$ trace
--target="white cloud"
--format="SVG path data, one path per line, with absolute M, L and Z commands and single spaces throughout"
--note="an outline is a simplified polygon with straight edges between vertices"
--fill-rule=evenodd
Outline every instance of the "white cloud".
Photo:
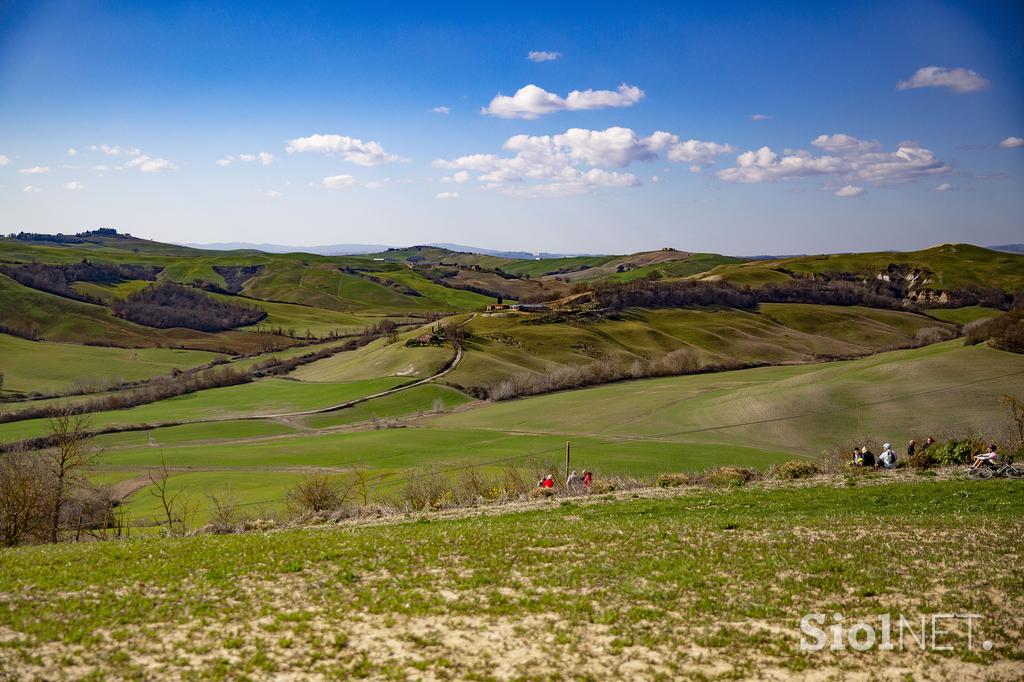
M 939 192 L 948 192 L 957 189 L 949 183 L 942 183 L 935 187 L 934 187 L 932 191 Z
M 436 197 L 437 199 L 446 200 L 457 199 L 459 196 L 459 192 L 442 192 L 437 194 Z
M 559 52 L 553 51 L 530 51 L 527 56 L 528 60 L 539 63 L 542 62 L 558 60 L 563 55 Z
M 71 191 L 79 191 L 83 190 L 87 186 L 75 180 L 69 182 L 64 185 L 65 188 Z
M 24 175 L 28 175 L 45 174 L 50 172 L 50 168 L 47 166 L 36 166 L 34 167 L 18 169 L 18 173 Z
M 77 155 L 77 149 L 76 149 L 72 147 L 67 150 L 67 155 L 71 157 L 73 157 Z
M 268 190 L 263 193 L 265 197 L 274 198 L 284 196 L 281 192 L 274 190 Z
M 0 154 L 0 166 L 5 166 L 9 165 L 10 161 L 9 157 L 5 155 Z
M 146 173 L 156 173 L 176 169 L 175 165 L 166 159 L 150 157 L 140 152 L 135 154 L 128 153 L 134 157 L 124 165 L 129 168 L 134 168 Z
M 288 142 L 286 150 L 289 154 L 307 152 L 315 152 L 327 154 L 339 154 L 346 160 L 361 166 L 373 166 L 401 160 L 398 156 L 387 153 L 379 143 L 374 141 L 364 142 L 360 139 L 334 134 L 316 134 L 311 136 L 293 139 Z
M 481 113 L 492 115 L 502 118 L 513 118 L 534 119 L 541 115 L 563 110 L 586 110 L 613 107 L 628 107 L 640 101 L 645 95 L 644 91 L 634 86 L 623 84 L 615 91 L 601 90 L 572 91 L 564 98 L 532 84 L 520 88 L 513 96 L 496 95 L 488 106 L 482 109 Z
M 834 192 L 835 196 L 843 198 L 850 198 L 859 197 L 865 194 L 865 190 L 861 187 L 853 185 L 846 185 Z
M 734 167 L 719 171 L 718 177 L 725 181 L 751 183 L 769 182 L 813 175 L 831 175 L 850 181 L 862 181 L 880 185 L 901 183 L 950 172 L 952 168 L 934 157 L 932 152 L 911 142 L 903 142 L 892 152 L 885 152 L 878 142 L 861 140 L 852 136 L 840 133 L 819 136 L 811 143 L 826 153 L 818 157 L 804 150 L 786 150 L 782 156 L 767 147 L 739 154 Z
M 918 69 L 909 79 L 897 83 L 897 90 L 904 90 L 931 87 L 946 88 L 954 92 L 961 93 L 975 92 L 987 89 L 990 85 L 989 81 L 973 70 L 958 68 L 949 69 L 944 67 L 931 66 Z
M 663 180 L 660 176 L 656 175 L 652 175 L 651 180 L 652 184 L 660 184 L 664 181 Z
M 342 174 L 340 175 L 330 176 L 323 178 L 322 183 L 323 187 L 330 189 L 335 189 L 349 187 L 356 185 L 357 181 L 355 177 L 349 174 Z
M 27 193 L 32 193 L 39 192 L 40 188 L 32 186 L 33 185 L 28 185 L 23 188 L 22 192 Z
M 446 115 L 450 113 L 450 108 L 446 106 L 438 106 L 431 109 L 431 112 Z
M 538 136 L 518 135 L 508 138 L 502 147 L 515 155 L 475 154 L 449 160 L 439 159 L 434 162 L 435 167 L 457 171 L 443 178 L 441 182 L 466 182 L 473 172 L 485 188 L 522 196 L 565 196 L 590 192 L 600 187 L 627 187 L 641 185 L 639 178 L 633 174 L 612 171 L 608 168 L 624 168 L 636 162 L 651 161 L 662 157 L 682 162 L 712 163 L 714 155 L 733 150 L 729 145 L 695 140 L 682 141 L 672 133 L 661 130 L 643 138 L 630 128 L 612 127 L 605 130 L 569 129 L 563 134 Z
M 449 176 L 442 177 L 440 182 L 447 183 L 465 184 L 470 179 L 470 175 L 468 171 L 460 170 Z
M 1017 148 L 1024 147 L 1024 138 L 1013 136 L 1011 136 L 1006 138 L 1000 143 L 1000 147 L 1009 149 L 1012 148 Z
M 92 151 L 99 151 L 109 156 L 118 156 L 122 154 L 122 149 L 118 146 L 112 146 L 105 144 L 99 145 L 90 145 L 89 149 Z M 139 150 L 131 150 L 136 152 Z
M 242 153 L 237 156 L 229 155 L 214 162 L 222 167 L 226 167 L 236 162 L 243 162 L 247 163 L 254 162 L 258 162 L 262 165 L 267 166 L 272 165 L 275 159 L 273 154 L 263 151 L 254 154 L 250 153 Z
M 775 118 L 773 116 L 759 113 L 757 113 L 749 117 L 751 121 L 758 122 L 772 120 Z

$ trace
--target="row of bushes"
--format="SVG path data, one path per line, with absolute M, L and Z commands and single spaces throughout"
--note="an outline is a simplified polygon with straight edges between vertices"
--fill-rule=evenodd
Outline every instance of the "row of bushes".
M 515 374 L 488 387 L 486 397 L 496 401 L 505 400 L 523 396 L 536 395 L 632 379 L 724 371 L 759 366 L 764 363 L 732 363 L 712 365 L 702 365 L 695 352 L 689 349 L 678 349 L 655 359 L 636 359 L 632 361 L 620 362 L 609 359 L 602 359 L 589 364 L 560 366 L 542 373 L 524 372 Z

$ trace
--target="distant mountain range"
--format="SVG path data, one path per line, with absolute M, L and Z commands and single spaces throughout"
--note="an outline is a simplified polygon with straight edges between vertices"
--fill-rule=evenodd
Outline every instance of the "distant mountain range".
M 397 247 L 377 244 L 339 244 L 319 246 L 294 246 L 263 243 L 228 242 L 226 243 L 188 243 L 180 245 L 194 248 L 216 250 L 256 250 L 272 253 L 293 253 L 298 252 L 329 256 L 344 255 L 357 255 L 382 252 Z M 515 259 L 558 258 L 573 255 L 596 255 L 594 254 L 578 254 L 536 253 L 521 251 L 502 251 L 450 243 L 432 243 L 426 245 L 460 252 Z
M 987 247 L 992 250 L 1010 253 L 1020 254 L 1024 254 L 1024 244 L 1008 244 L 1004 245 L 1000 245 Z

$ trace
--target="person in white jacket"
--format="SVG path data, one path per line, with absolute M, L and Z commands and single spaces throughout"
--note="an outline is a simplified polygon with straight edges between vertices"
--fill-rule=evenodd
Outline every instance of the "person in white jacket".
M 878 458 L 879 464 L 884 468 L 891 469 L 896 467 L 896 454 L 890 443 L 886 443 L 883 445 L 883 449 Z

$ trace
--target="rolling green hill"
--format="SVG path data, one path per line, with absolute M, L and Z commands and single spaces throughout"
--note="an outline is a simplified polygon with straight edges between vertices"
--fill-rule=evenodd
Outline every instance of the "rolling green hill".
M 966 288 L 970 286 L 999 288 L 1010 293 L 1024 288 L 1024 255 L 999 252 L 967 244 L 946 244 L 928 249 L 912 252 L 890 252 L 805 256 L 772 260 L 761 260 L 720 266 L 706 273 L 705 277 L 722 279 L 739 284 L 754 286 L 764 283 L 786 281 L 794 274 L 807 275 L 827 273 L 848 273 L 870 278 L 889 272 L 890 266 L 903 267 L 911 273 L 917 273 L 919 278 L 915 285 L 919 288 L 940 291 Z

